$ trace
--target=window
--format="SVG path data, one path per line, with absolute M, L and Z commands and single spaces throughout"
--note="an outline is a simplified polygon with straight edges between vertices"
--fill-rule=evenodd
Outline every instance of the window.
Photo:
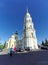
M 17 38 L 16 36 L 15 39 Z
M 32 25 L 30 25 L 30 28 L 32 28 Z
M 26 25 L 25 28 L 26 30 Z
M 29 21 L 30 23 L 30 18 Z
M 32 36 L 33 38 L 33 34 L 32 32 Z

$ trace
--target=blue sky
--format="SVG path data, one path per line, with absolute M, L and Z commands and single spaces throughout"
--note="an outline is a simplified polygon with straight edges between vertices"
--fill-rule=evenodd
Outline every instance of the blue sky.
M 24 17 L 26 13 L 26 7 L 28 6 L 29 11 L 32 17 L 35 29 L 36 29 L 36 33 L 39 45 L 41 42 L 41 41 L 45 39 L 46 37 L 48 40 L 48 0 L 0 0 L 0 42 L 4 42 L 9 39 L 12 34 L 12 33 L 16 32 L 17 29 L 18 32 L 20 37 L 21 37 L 23 28 L 24 18 Z

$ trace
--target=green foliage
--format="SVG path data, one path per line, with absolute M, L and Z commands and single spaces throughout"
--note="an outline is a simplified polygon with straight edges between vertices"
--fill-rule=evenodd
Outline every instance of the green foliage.
M 45 45 L 44 41 L 42 41 L 42 45 Z
M 42 45 L 45 46 L 47 46 L 48 48 L 48 40 L 46 38 L 44 43 L 44 41 L 42 41 Z
M 0 48 L 4 49 L 5 47 L 6 49 L 6 42 L 3 44 L 0 43 Z
M 0 45 L 0 49 L 1 47 L 3 50 L 3 45 Z
M 48 40 L 46 38 L 45 41 L 45 46 L 48 46 Z
M 3 46 L 3 48 L 6 48 L 6 41 Z

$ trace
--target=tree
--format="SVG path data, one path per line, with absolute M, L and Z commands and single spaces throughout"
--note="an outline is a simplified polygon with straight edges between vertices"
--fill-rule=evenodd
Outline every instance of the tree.
M 45 46 L 48 46 L 48 40 L 46 38 L 45 41 Z
M 42 45 L 45 46 L 47 46 L 48 48 L 48 40 L 46 38 L 44 43 L 44 41 L 42 41 Z
M 5 41 L 3 48 L 6 48 L 6 43 Z
M 43 40 L 42 43 L 43 47 L 45 44 Z

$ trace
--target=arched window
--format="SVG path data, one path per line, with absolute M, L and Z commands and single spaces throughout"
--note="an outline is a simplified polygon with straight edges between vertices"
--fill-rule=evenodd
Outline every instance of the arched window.
M 30 28 L 32 28 L 32 25 L 30 25 Z
M 33 33 L 32 32 L 32 36 L 35 40 L 35 37 Z
M 25 28 L 26 30 L 26 25 Z
M 17 39 L 17 37 L 14 38 Z
M 29 18 L 29 23 L 31 21 Z
M 32 32 L 32 36 L 33 38 L 33 34 Z

